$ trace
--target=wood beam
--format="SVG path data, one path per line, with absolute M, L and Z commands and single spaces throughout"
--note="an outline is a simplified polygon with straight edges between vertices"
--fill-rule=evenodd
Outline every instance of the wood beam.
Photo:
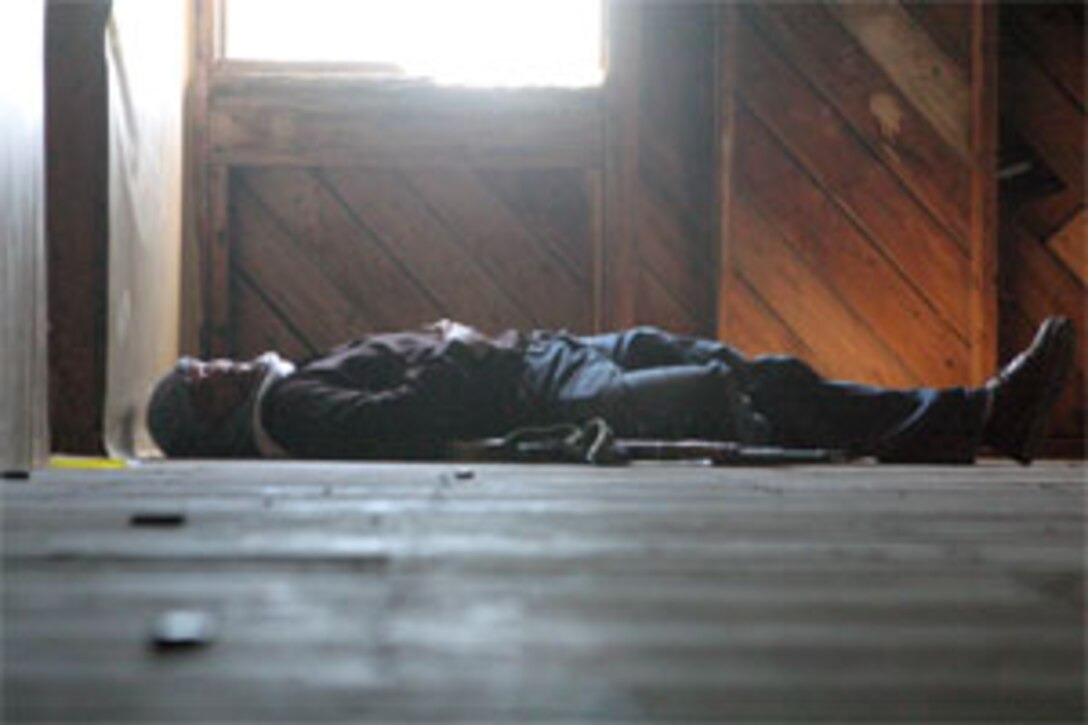
M 641 63 L 642 19 L 642 3 L 614 0 L 608 4 L 608 65 L 605 92 L 604 137 L 604 231 L 597 279 L 602 292 L 600 316 L 597 327 L 603 329 L 616 329 L 634 324 L 636 318 L 637 232 L 637 203 L 639 187 L 639 76 Z
M 109 99 L 104 31 L 111 7 L 110 0 L 87 2 L 48 2 L 46 17 L 46 204 L 49 341 L 49 394 L 51 450 L 92 456 L 102 454 L 107 355 L 109 237 L 108 202 L 109 172 Z
M 969 247 L 971 263 L 968 302 L 969 313 L 970 383 L 981 384 L 994 372 L 998 361 L 998 191 L 996 178 L 998 149 L 998 51 L 999 33 L 998 18 L 999 6 L 984 0 L 974 0 L 971 11 L 970 102 L 970 156 L 971 162 Z
M 716 250 L 718 270 L 717 281 L 716 329 L 718 338 L 728 341 L 732 324 L 731 293 L 730 286 L 735 284 L 735 258 L 732 244 L 733 218 L 733 168 L 735 131 L 736 85 L 741 56 L 738 29 L 739 16 L 736 5 L 730 3 L 718 7 L 716 19 L 718 30 L 716 48 L 716 136 L 715 145 L 718 168 L 716 175 L 717 197 L 716 233 L 718 241 Z

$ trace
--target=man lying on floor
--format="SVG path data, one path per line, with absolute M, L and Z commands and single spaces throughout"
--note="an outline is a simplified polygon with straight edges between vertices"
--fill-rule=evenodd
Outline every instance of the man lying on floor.
M 445 320 L 417 331 L 371 335 L 295 366 L 272 352 L 248 361 L 182 359 L 158 384 L 149 403 L 148 420 L 152 436 L 168 457 L 285 457 L 341 459 L 442 459 L 450 442 L 501 435 L 513 429 L 603 418 L 619 437 L 667 439 L 703 438 L 747 445 L 835 449 L 852 456 L 872 456 L 887 462 L 970 463 L 982 446 L 1027 464 L 1038 454 L 1051 412 L 1072 366 L 1074 329 L 1069 319 L 1051 318 L 1042 324 L 1031 346 L 981 387 L 894 390 L 825 380 L 799 359 L 777 356 L 746 357 L 720 342 L 674 335 L 655 328 L 638 328 L 618 333 L 579 337 L 560 332 L 507 333 L 491 338 L 469 327 Z

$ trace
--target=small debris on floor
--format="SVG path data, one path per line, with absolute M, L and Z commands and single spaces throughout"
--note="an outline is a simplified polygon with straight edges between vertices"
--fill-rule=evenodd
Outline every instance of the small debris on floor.
M 470 468 L 458 468 L 454 470 L 454 478 L 458 480 L 469 480 L 475 478 L 475 471 Z
M 115 470 L 128 468 L 129 463 L 126 459 L 89 456 L 51 455 L 48 460 L 48 466 L 52 469 L 87 470 Z
M 5 470 L 2 475 L 4 479 L 11 480 L 28 480 L 30 477 L 30 472 L 27 470 Z
M 163 650 L 191 649 L 208 646 L 215 641 L 217 633 L 216 620 L 209 613 L 197 610 L 179 610 L 166 611 L 155 620 L 151 635 L 151 643 L 156 649 Z
M 169 511 L 163 511 L 153 512 L 139 512 L 133 513 L 130 517 L 129 522 L 131 526 L 146 527 L 175 527 L 184 525 L 187 519 L 184 513 Z

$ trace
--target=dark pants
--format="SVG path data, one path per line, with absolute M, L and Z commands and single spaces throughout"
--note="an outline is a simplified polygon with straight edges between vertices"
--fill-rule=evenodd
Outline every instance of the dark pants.
M 537 333 L 526 351 L 520 396 L 528 425 L 576 421 L 596 416 L 606 418 L 620 437 L 708 438 L 753 444 L 805 448 L 831 448 L 892 462 L 971 463 L 981 437 L 985 393 L 979 389 L 962 388 L 897 390 L 824 380 L 800 359 L 767 355 L 750 359 L 716 341 L 677 336 L 655 328 L 642 327 L 622 332 L 580 338 L 561 333 Z

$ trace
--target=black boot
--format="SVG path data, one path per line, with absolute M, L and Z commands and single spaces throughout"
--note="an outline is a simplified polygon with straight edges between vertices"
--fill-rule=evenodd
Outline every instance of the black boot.
M 1073 360 L 1075 335 L 1073 323 L 1065 317 L 1050 317 L 1041 325 L 1031 345 L 1010 362 L 986 384 L 992 395 L 992 402 L 983 435 L 983 443 L 1025 465 L 1031 462 L 1044 442 L 1052 410 L 1071 372 Z

